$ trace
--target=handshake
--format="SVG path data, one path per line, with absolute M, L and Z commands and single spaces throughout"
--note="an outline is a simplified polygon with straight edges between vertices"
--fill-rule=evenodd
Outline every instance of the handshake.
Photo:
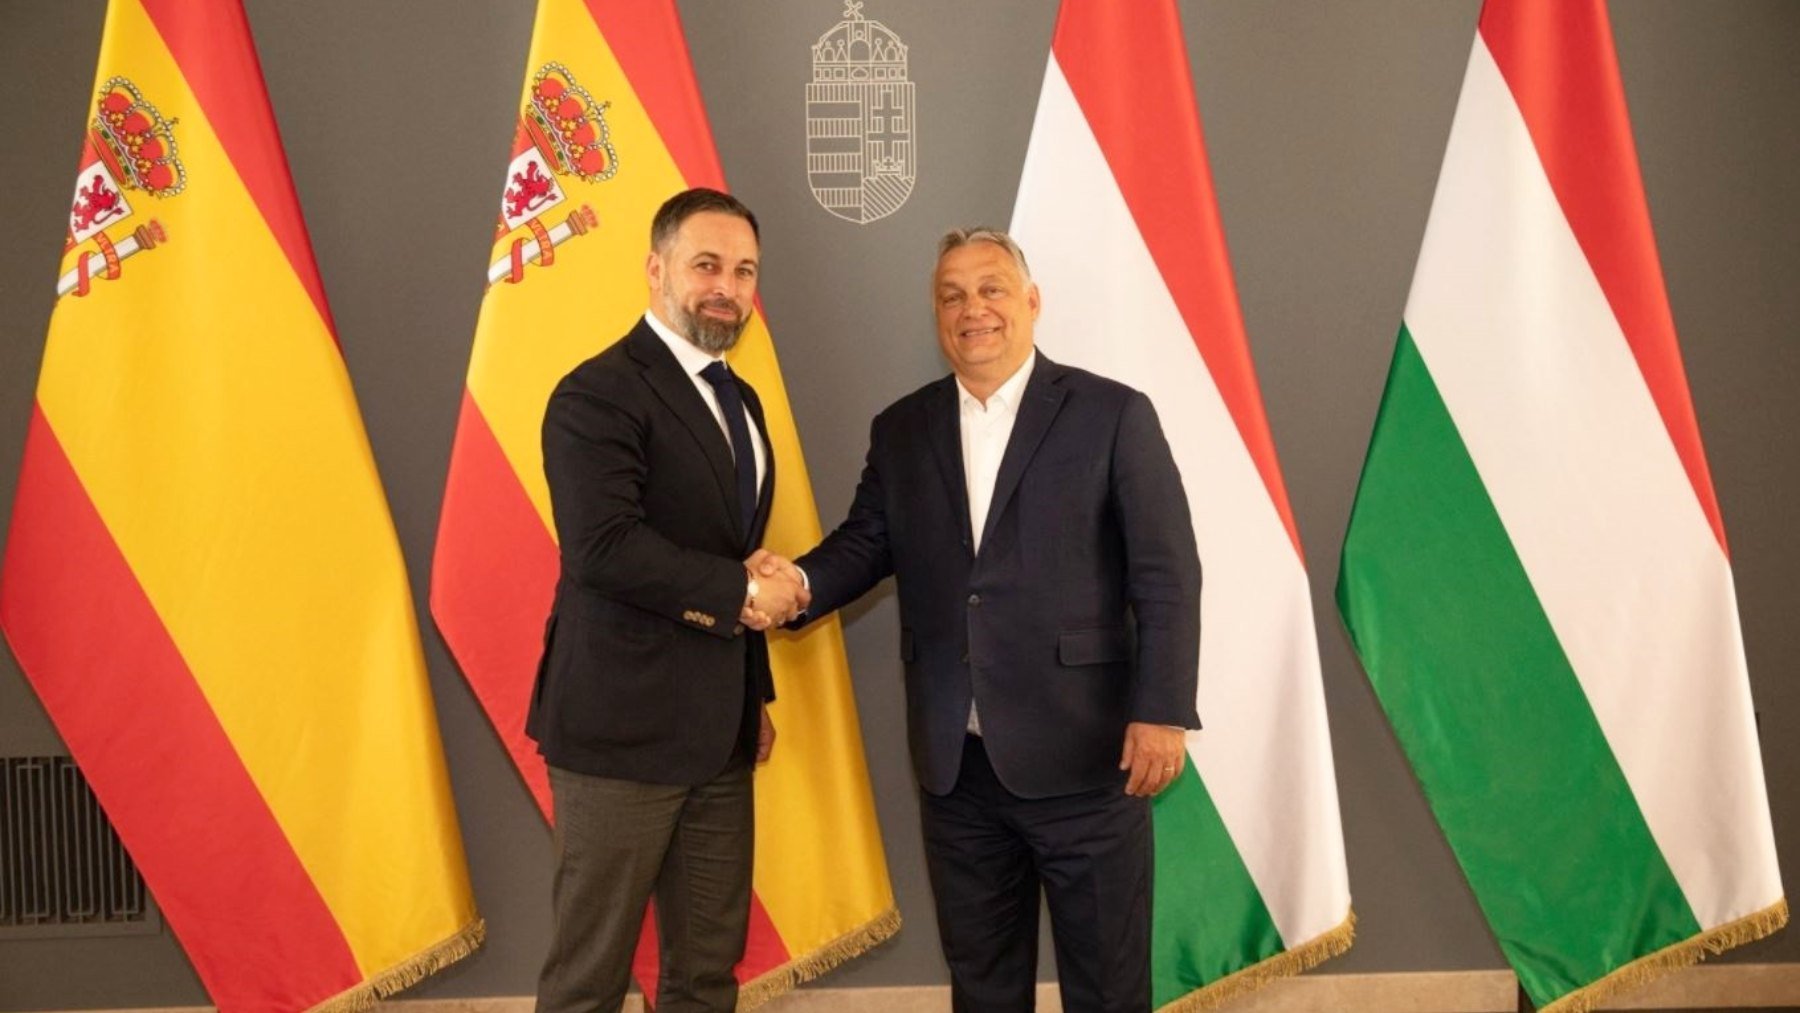
M 744 563 L 747 580 L 747 595 L 738 620 L 747 628 L 760 632 L 789 622 L 808 607 L 811 596 L 801 572 L 790 560 L 759 548 Z

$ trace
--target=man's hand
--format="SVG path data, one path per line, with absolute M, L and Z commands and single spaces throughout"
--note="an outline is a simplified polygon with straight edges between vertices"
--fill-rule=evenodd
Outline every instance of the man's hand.
M 761 631 L 788 622 L 809 604 L 810 597 L 799 570 L 789 560 L 759 548 L 745 563 L 747 576 L 755 580 L 758 586 L 754 600 L 747 600 L 739 620 L 749 628 Z
M 757 550 L 745 562 L 746 569 L 758 577 L 772 577 L 782 574 L 790 575 L 794 581 L 804 586 L 804 578 L 798 567 L 790 560 L 763 548 Z M 810 594 L 805 597 L 810 601 Z
M 1141 722 L 1133 722 L 1127 725 L 1119 769 L 1131 771 L 1124 792 L 1134 796 L 1154 796 L 1168 786 L 1181 772 L 1186 761 L 1185 732 L 1182 728 Z
M 776 732 L 769 715 L 766 704 L 761 707 L 760 724 L 756 746 L 755 763 L 760 764 L 768 761 L 772 753 L 776 737 Z

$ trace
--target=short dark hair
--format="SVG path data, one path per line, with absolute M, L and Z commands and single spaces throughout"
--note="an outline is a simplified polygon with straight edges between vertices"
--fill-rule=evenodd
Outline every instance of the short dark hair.
M 652 249 L 664 250 L 688 218 L 698 213 L 709 212 L 723 213 L 741 218 L 749 224 L 756 239 L 760 244 L 760 233 L 757 219 L 747 206 L 730 194 L 710 188 L 698 187 L 678 193 L 663 203 L 653 218 L 650 237 Z

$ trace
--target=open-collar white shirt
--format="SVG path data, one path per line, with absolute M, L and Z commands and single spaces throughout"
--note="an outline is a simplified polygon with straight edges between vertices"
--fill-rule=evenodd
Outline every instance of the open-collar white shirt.
M 974 551 L 979 554 L 983 530 L 992 502 L 999 469 L 1017 419 L 1019 404 L 1036 361 L 1035 348 L 1020 367 L 990 395 L 985 404 L 977 398 L 957 379 L 962 456 Z M 969 733 L 980 735 L 981 731 L 975 704 L 972 698 L 967 726 Z
M 1021 366 L 989 396 L 985 404 L 977 398 L 957 379 L 962 457 L 975 551 L 979 554 L 983 530 L 991 504 L 1001 462 L 1017 419 L 1019 403 L 1036 361 L 1034 349 Z

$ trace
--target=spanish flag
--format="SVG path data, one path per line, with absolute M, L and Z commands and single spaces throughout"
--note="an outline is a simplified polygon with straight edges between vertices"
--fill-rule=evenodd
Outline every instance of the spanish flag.
M 118 831 L 215 1003 L 227 1010 L 360 1009 L 474 950 L 484 931 L 473 904 L 402 557 L 322 291 L 240 0 L 113 0 L 108 11 L 49 331 L 0 578 L 0 629 Z
M 544 408 L 559 377 L 628 331 L 648 304 L 644 268 L 651 219 L 663 200 L 691 186 L 724 186 L 674 1 L 540 0 L 475 340 L 445 494 L 432 576 L 432 611 L 438 626 L 546 817 L 552 815 L 544 764 L 523 727 L 557 572 L 557 550 L 539 443 Z M 749 947 L 738 972 L 746 1009 L 819 974 L 894 934 L 899 925 L 873 807 L 840 628 L 834 619 L 802 635 L 774 634 L 771 651 L 778 698 L 770 714 L 783 733 L 772 760 L 758 770 L 756 854 Z M 762 397 L 780 478 L 765 544 L 778 553 L 793 555 L 820 540 L 817 511 L 769 334 L 759 309 L 730 360 Z M 636 975 L 654 1002 L 655 934 L 647 919 Z

